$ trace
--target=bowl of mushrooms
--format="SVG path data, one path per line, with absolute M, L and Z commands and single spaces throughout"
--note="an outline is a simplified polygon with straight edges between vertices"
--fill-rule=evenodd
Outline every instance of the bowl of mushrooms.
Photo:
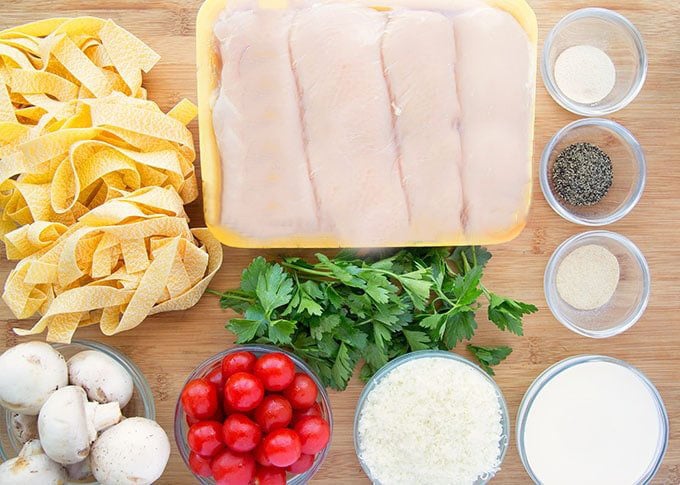
M 166 433 L 155 421 L 155 407 L 151 391 L 146 380 L 137 367 L 125 356 L 111 347 L 93 341 L 75 341 L 69 344 L 47 344 L 37 340 L 13 346 L 0 356 L 0 457 L 4 463 L 0 467 L 0 483 L 21 485 L 74 483 L 129 484 L 141 485 L 153 483 L 163 473 L 169 457 L 170 445 Z

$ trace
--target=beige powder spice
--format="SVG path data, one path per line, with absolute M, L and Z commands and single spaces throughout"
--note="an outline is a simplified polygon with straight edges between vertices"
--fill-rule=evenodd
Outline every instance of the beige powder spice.
M 579 310 L 594 310 L 606 304 L 612 297 L 618 285 L 620 274 L 619 264 L 616 256 L 603 246 L 592 244 L 579 247 L 566 256 L 560 264 L 557 271 L 556 282 L 558 292 L 561 298 L 570 305 Z

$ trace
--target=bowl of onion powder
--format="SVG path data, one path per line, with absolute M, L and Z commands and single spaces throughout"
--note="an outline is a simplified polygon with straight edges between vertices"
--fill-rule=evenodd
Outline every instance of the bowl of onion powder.
M 386 365 L 368 382 L 359 400 L 354 421 L 354 442 L 357 455 L 364 471 L 374 484 L 385 485 L 434 484 L 449 485 L 453 483 L 486 484 L 499 469 L 504 457 L 509 439 L 509 421 L 507 407 L 502 393 L 493 380 L 478 366 L 455 354 L 442 351 L 418 351 L 399 358 Z

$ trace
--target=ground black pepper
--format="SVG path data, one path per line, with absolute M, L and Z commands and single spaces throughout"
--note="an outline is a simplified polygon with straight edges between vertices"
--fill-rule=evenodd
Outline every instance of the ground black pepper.
M 557 194 L 565 201 L 574 206 L 588 206 L 596 204 L 606 196 L 612 184 L 613 174 L 611 159 L 603 150 L 594 144 L 582 142 L 570 145 L 559 154 L 554 163 L 552 173 L 552 181 Z

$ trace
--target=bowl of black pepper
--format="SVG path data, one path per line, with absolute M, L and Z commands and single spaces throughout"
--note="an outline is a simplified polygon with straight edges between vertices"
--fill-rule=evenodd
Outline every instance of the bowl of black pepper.
M 589 118 L 575 121 L 561 129 L 550 141 L 543 151 L 540 167 L 540 185 L 546 200 L 555 211 L 565 219 L 574 223 L 589 226 L 602 226 L 618 221 L 633 209 L 641 197 L 645 186 L 646 170 L 646 161 L 641 147 L 633 135 L 621 125 L 613 121 L 599 118 Z

